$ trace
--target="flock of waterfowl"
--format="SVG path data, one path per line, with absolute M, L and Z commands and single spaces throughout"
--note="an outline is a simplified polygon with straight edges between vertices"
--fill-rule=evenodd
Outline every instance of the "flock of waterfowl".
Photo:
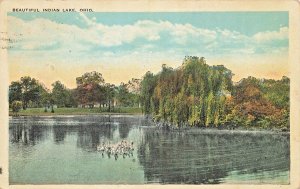
M 113 144 L 102 142 L 102 144 L 97 145 L 97 151 L 101 153 L 103 158 L 105 153 L 110 158 L 112 155 L 116 160 L 119 156 L 123 156 L 124 159 L 126 156 L 131 157 L 129 156 L 133 156 L 134 146 L 133 147 L 133 142 L 129 142 L 125 140 L 122 140 L 122 141 L 115 144 Z

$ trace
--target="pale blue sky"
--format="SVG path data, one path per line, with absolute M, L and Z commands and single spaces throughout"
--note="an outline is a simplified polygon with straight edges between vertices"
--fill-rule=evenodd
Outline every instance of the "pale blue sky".
M 179 66 L 186 55 L 206 56 L 208 64 L 224 64 L 235 71 L 238 79 L 246 76 L 247 71 L 242 71 L 235 68 L 239 65 L 246 68 L 258 64 L 280 69 L 287 67 L 288 41 L 288 12 L 187 12 L 177 13 L 173 12 L 165 13 L 84 13 L 41 13 L 8 13 L 9 19 L 8 31 L 13 37 L 22 34 L 22 40 L 19 40 L 9 52 L 9 57 L 13 68 L 21 65 L 28 70 L 14 71 L 11 80 L 29 72 L 33 74 L 31 67 L 43 69 L 46 65 L 49 69 L 49 74 L 56 70 L 56 74 L 69 85 L 74 86 L 75 82 L 59 73 L 58 68 L 73 66 L 75 71 L 71 75 L 81 74 L 85 69 L 88 71 L 96 69 L 106 75 L 107 81 L 115 83 L 131 79 L 128 77 L 141 77 L 147 69 L 156 72 L 163 62 L 175 67 Z M 269 73 L 253 73 L 252 75 L 271 77 L 278 77 L 286 72 L 284 68 L 285 72 L 278 70 L 273 70 Z M 124 73 L 117 75 L 111 73 L 119 68 L 127 69 Z M 51 76 L 37 75 L 42 80 L 46 80 L 50 84 Z
M 189 23 L 197 27 L 211 29 L 215 29 L 217 28 L 237 31 L 247 35 L 252 35 L 258 32 L 278 30 L 281 26 L 288 26 L 288 12 L 183 12 L 179 13 L 171 12 L 165 12 L 145 13 L 141 12 L 133 13 L 123 13 L 118 12 L 114 13 L 104 12 L 99 12 L 95 13 L 86 13 L 87 17 L 91 18 L 95 17 L 97 21 L 107 25 L 120 25 L 133 24 L 140 20 L 151 20 L 156 21 L 163 20 L 167 20 L 173 23 L 184 24 Z M 45 12 L 39 13 L 28 13 L 12 12 L 8 15 L 17 17 L 23 20 L 29 21 L 38 18 L 44 18 L 60 23 L 69 24 L 69 25 L 73 24 L 83 28 L 88 27 L 85 21 L 81 19 L 79 13 L 49 13 Z

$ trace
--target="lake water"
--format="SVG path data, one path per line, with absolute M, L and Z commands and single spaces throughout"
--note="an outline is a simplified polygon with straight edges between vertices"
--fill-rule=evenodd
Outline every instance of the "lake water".
M 203 184 L 236 183 L 259 184 L 263 183 L 282 184 L 288 184 L 290 166 L 289 135 L 266 132 L 240 132 L 194 129 L 186 131 L 166 131 L 155 128 L 153 123 L 142 116 L 126 116 L 122 115 L 106 116 L 69 116 L 47 117 L 24 117 L 10 118 L 9 134 L 10 138 L 9 151 L 9 174 L 10 184 L 146 184 L 150 183 L 173 184 Z M 115 157 L 110 157 L 97 151 L 97 145 L 104 142 L 114 144 L 123 140 L 133 142 L 134 150 L 132 155 Z

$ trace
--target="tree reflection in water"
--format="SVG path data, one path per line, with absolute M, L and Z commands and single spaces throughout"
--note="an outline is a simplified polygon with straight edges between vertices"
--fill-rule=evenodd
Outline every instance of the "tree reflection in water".
M 145 138 L 138 148 L 138 157 L 142 166 L 144 167 L 145 177 L 149 182 L 169 183 L 204 184 L 212 184 L 221 183 L 223 179 L 228 176 L 229 172 L 236 171 L 240 174 L 253 174 L 261 172 L 278 170 L 283 171 L 289 171 L 289 165 L 289 136 L 275 135 L 249 134 L 243 134 L 239 133 L 233 134 L 227 134 L 209 133 L 205 134 L 189 132 L 183 132 L 173 131 L 169 132 L 160 130 L 148 130 L 145 134 Z
M 18 143 L 26 146 L 27 145 L 35 145 L 39 142 L 45 140 L 46 135 L 45 137 L 46 132 L 44 132 L 50 129 L 48 128 L 46 128 L 41 125 L 37 124 L 32 124 L 25 122 L 24 122 L 20 124 L 16 124 L 15 126 L 9 128 L 10 132 L 10 139 L 11 143 Z
M 168 131 L 155 128 L 152 122 L 140 116 L 77 116 L 73 117 L 45 117 L 15 118 L 10 121 L 10 141 L 12 152 L 15 156 L 21 151 L 22 158 L 27 156 L 34 152 L 32 146 L 40 145 L 34 148 L 38 153 L 42 145 L 46 149 L 49 144 L 59 146 L 51 148 L 51 154 L 54 153 L 59 156 L 57 149 L 67 149 L 65 153 L 82 154 L 82 156 L 75 157 L 71 156 L 70 158 L 76 158 L 83 162 L 81 166 L 85 166 L 97 162 L 93 167 L 102 165 L 102 163 L 112 163 L 110 167 L 116 165 L 127 167 L 129 165 L 134 166 L 136 171 L 141 171 L 145 183 L 180 184 L 178 183 L 193 184 L 206 184 L 229 183 L 225 180 L 233 174 L 244 176 L 250 180 L 262 180 L 267 179 L 271 180 L 277 178 L 278 174 L 284 174 L 289 172 L 290 163 L 289 144 L 289 135 L 259 132 L 255 133 L 249 132 L 235 132 L 212 130 L 193 129 L 185 131 Z M 103 142 L 113 144 L 115 144 L 123 140 L 134 141 L 134 150 L 132 154 L 122 156 L 120 153 L 116 156 L 111 153 L 103 153 L 103 157 L 96 147 Z M 44 160 L 46 164 L 52 158 L 48 157 Z M 98 171 L 112 171 L 108 169 L 104 170 L 102 166 Z M 107 161 L 108 157 L 119 161 Z M 12 156 L 13 161 L 17 161 L 21 160 Z M 90 158 L 97 158 L 93 161 L 86 161 Z M 269 172 L 268 179 L 263 175 Z M 58 161 L 64 161 L 62 158 Z

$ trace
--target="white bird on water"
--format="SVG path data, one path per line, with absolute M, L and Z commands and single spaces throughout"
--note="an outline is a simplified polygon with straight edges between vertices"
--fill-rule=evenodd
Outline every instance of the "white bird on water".
M 118 157 L 118 155 L 123 155 L 123 159 L 124 158 L 128 155 L 129 157 L 130 155 L 133 156 L 134 146 L 134 145 L 133 141 L 129 142 L 125 140 L 122 140 L 121 142 L 114 144 L 106 144 L 103 142 L 101 146 L 101 144 L 97 145 L 97 151 L 101 152 L 103 158 L 103 153 L 106 152 L 109 158 L 111 154 L 112 155 L 115 157 L 116 160 Z

